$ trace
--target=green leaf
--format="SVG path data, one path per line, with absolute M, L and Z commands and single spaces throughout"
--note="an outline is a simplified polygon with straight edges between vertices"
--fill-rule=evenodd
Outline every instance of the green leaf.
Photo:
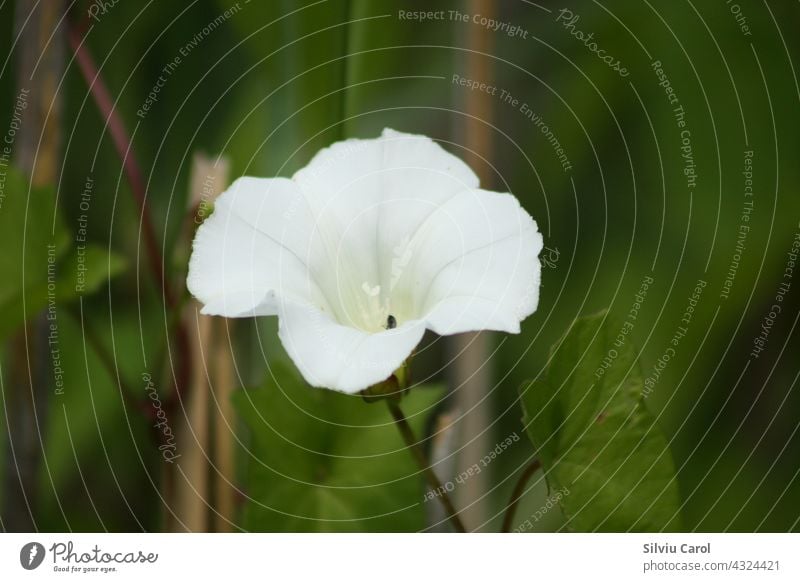
M 233 404 L 250 433 L 249 444 L 239 453 L 244 465 L 245 492 L 249 499 L 244 508 L 243 525 L 251 531 L 416 531 L 424 527 L 423 502 L 425 491 L 424 480 L 400 436 L 384 403 L 366 403 L 359 397 L 308 387 L 288 365 L 273 365 L 266 387 L 236 392 Z M 418 436 L 429 410 L 442 395 L 440 388 L 418 387 L 403 399 L 402 407 Z
M 0 246 L 4 250 L 0 255 L 0 271 L 6 274 L 0 281 L 0 309 L 4 315 L 0 324 L 0 338 L 4 337 L 27 319 L 40 311 L 47 303 L 46 289 L 49 275 L 55 278 L 55 264 L 68 250 L 70 245 L 69 236 L 56 210 L 53 188 L 45 187 L 32 188 L 21 172 L 12 167 L 2 167 L 0 172 Z
M 0 282 L 0 309 L 4 315 L 0 320 L 0 339 L 4 338 L 29 319 L 45 309 L 54 309 L 98 289 L 101 284 L 124 268 L 124 260 L 119 256 L 101 247 L 89 244 L 75 247 L 56 207 L 52 187 L 32 188 L 18 170 L 10 167 L 0 169 L 0 247 L 4 248 L 0 256 L 0 271 L 7 274 Z
M 91 244 L 75 247 L 73 252 L 64 260 L 60 280 L 64 299 L 71 299 L 80 295 L 85 296 L 99 290 L 104 283 L 125 269 L 127 262 L 124 257 L 98 245 Z
M 609 318 L 606 311 L 596 315 L 576 320 L 563 340 L 555 346 L 543 379 L 531 382 L 521 389 L 526 429 L 535 446 L 551 489 L 564 491 L 561 502 L 570 529 L 581 531 L 655 531 L 677 529 L 679 525 L 678 492 L 670 450 L 652 415 L 646 409 L 642 395 L 643 379 L 629 334 L 617 335 L 626 328 L 623 323 Z M 604 358 L 612 364 L 602 369 Z

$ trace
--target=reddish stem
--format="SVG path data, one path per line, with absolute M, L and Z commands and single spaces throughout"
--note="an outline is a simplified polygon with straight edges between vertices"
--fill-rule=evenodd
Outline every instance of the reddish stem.
M 146 188 L 142 173 L 134 153 L 131 141 L 121 117 L 115 107 L 109 91 L 93 58 L 84 42 L 86 29 L 85 22 L 77 26 L 68 22 L 68 39 L 83 77 L 87 84 L 94 101 L 106 123 L 114 145 L 120 158 L 132 192 L 139 208 L 143 230 L 145 247 L 151 268 L 155 277 L 158 287 L 162 292 L 167 307 L 176 308 L 177 300 L 163 272 L 163 262 L 149 208 L 146 203 Z M 165 403 L 168 409 L 174 409 L 181 398 L 181 389 L 188 385 L 191 372 L 190 344 L 188 330 L 179 318 L 176 325 L 176 337 L 178 358 L 175 389 Z
M 466 529 L 445 488 L 426 458 L 402 410 L 396 402 L 387 399 L 386 401 L 398 429 L 410 452 L 420 468 L 432 491 L 437 495 L 455 530 L 459 533 L 466 533 Z
M 116 150 L 121 160 L 130 186 L 140 212 L 143 229 L 144 241 L 150 264 L 159 287 L 163 292 L 166 304 L 170 307 L 174 306 L 175 298 L 162 270 L 163 263 L 149 208 L 146 203 L 146 188 L 142 173 L 133 151 L 131 141 L 123 122 L 116 109 L 107 87 L 92 57 L 84 43 L 84 37 L 72 23 L 68 27 L 68 39 L 81 72 L 89 88 L 91 94 L 106 123 Z
M 525 487 L 530 479 L 541 467 L 540 461 L 536 459 L 524 470 L 514 488 L 505 513 L 502 525 L 501 532 L 505 533 L 510 532 L 513 525 L 514 518 L 519 501 L 525 492 Z

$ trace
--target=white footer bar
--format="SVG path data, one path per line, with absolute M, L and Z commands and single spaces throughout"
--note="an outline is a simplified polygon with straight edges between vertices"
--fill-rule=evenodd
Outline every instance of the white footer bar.
M 327 582 L 383 582 L 421 580 L 482 581 L 515 580 L 580 579 L 624 581 L 629 580 L 800 580 L 800 537 L 794 534 L 395 534 L 0 534 L 0 580 L 167 580 L 186 581 L 180 576 L 196 575 L 207 581 L 214 576 L 256 576 L 265 580 L 323 580 Z

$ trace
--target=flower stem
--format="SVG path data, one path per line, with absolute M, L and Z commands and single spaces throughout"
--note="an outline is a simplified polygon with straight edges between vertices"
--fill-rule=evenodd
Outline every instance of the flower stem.
M 163 274 L 163 261 L 149 208 L 146 203 L 147 197 L 146 188 L 142 172 L 134 153 L 131 140 L 101 73 L 87 47 L 85 38 L 74 23 L 68 22 L 68 40 L 78 66 L 112 139 L 113 144 L 122 163 L 127 179 L 140 213 L 144 244 L 158 289 L 163 293 L 167 306 L 173 307 L 176 299 L 170 284 Z
M 423 452 L 418 443 L 404 414 L 398 404 L 388 398 L 387 404 L 404 441 L 424 475 L 430 487 L 435 491 L 441 493 L 438 497 L 448 515 L 450 520 L 457 532 L 465 534 L 466 530 L 458 514 L 441 482 L 427 461 Z
M 166 307 L 174 311 L 182 299 L 164 273 L 165 264 L 159 245 L 153 220 L 147 202 L 147 192 L 142 172 L 134 153 L 132 142 L 105 81 L 86 44 L 88 15 L 85 15 L 81 23 L 77 24 L 67 19 L 67 32 L 68 40 L 79 69 L 101 115 L 106 124 L 114 146 L 120 159 L 132 193 L 139 210 L 145 248 L 157 288 L 162 293 Z M 191 366 L 190 339 L 187 328 L 182 319 L 177 318 L 174 331 L 176 349 L 178 356 L 173 374 L 174 382 L 174 391 L 166 402 L 167 409 L 172 410 L 183 405 L 181 392 L 190 382 Z M 167 348 L 172 362 L 168 343 Z
M 501 532 L 510 532 L 516 510 L 520 499 L 525 491 L 525 487 L 530 479 L 541 467 L 540 461 L 536 459 L 526 468 L 520 477 L 515 486 L 508 504 L 504 517 Z

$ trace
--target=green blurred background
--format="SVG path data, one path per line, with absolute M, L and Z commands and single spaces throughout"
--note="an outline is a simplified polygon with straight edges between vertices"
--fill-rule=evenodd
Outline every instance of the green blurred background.
M 566 29 L 561 5 L 544 2 L 255 1 L 119 2 L 89 18 L 86 41 L 140 161 L 166 278 L 181 292 L 187 258 L 186 221 L 193 155 L 200 152 L 229 159 L 230 175 L 289 176 L 324 146 L 343 137 L 375 137 L 384 127 L 431 136 L 462 158 L 470 130 L 489 139 L 480 171 L 488 188 L 513 192 L 537 221 L 548 247 L 539 308 L 516 336 L 491 338 L 501 348 L 493 355 L 488 447 L 523 429 L 517 389 L 544 369 L 549 350 L 576 317 L 606 308 L 625 318 L 645 277 L 653 278 L 632 335 L 646 377 L 669 346 L 698 279 L 707 282 L 685 334 L 646 402 L 670 444 L 678 483 L 682 529 L 705 531 L 797 531 L 800 517 L 800 399 L 797 388 L 799 281 L 793 281 L 759 358 L 749 356 L 783 278 L 789 249 L 800 228 L 797 33 L 800 5 L 791 2 L 573 1 L 566 7 L 581 18 Z M 93 177 L 88 238 L 123 267 L 109 280 L 58 316 L 65 394 L 38 401 L 32 463 L 37 474 L 22 500 L 8 485 L 1 493 L 4 530 L 170 530 L 170 470 L 153 440 L 151 419 L 141 412 L 143 371 L 151 372 L 166 402 L 177 363 L 173 313 L 147 265 L 139 212 L 105 123 L 65 42 L 63 76 L 57 211 L 70 237 L 75 236 L 86 177 Z M 230 530 L 419 531 L 429 523 L 423 485 L 392 427 L 357 428 L 386 422 L 376 407 L 335 400 L 298 385 L 288 406 L 282 387 L 299 384 L 277 339 L 275 318 L 240 321 L 230 332 L 239 415 L 210 431 L 235 434 L 235 507 Z M 484 529 L 491 532 L 533 447 L 524 437 L 487 467 Z M 414 373 L 430 382 L 408 401 L 421 434 L 448 380 L 445 342 L 428 337 Z M 0 3 L 0 41 L 5 62 L 0 79 L 0 131 L 10 126 L 17 92 L 15 1 Z M 652 63 L 659 60 L 685 112 L 697 177 L 695 188 L 687 185 L 679 126 Z M 745 151 L 752 151 L 753 210 L 728 298 L 721 295 L 735 252 L 745 203 Z M 478 112 L 469 110 L 470 90 L 453 82 L 453 74 L 499 87 Z M 2 364 L 4 404 L 14 386 L 14 330 L 7 331 Z M 629 70 L 620 77 L 575 36 L 571 31 L 582 30 Z M 146 116 L 137 115 L 165 66 L 185 51 Z M 534 513 L 549 497 L 543 480 L 521 500 L 519 519 Z M 1 418 L 3 483 L 13 483 L 15 465 L 8 452 L 7 408 Z M 570 160 L 565 170 L 545 132 L 519 109 L 523 103 L 540 116 Z M 422 22 L 401 18 L 401 10 L 443 10 L 444 18 Z M 485 29 L 476 13 L 519 27 L 515 35 Z M 564 530 L 564 515 L 552 510 L 532 530 Z M 93 4 L 78 1 L 69 18 L 81 22 Z M 5 272 L 1 286 L 17 286 L 18 274 Z M 202 30 L 232 7 L 237 7 L 206 34 Z M 502 89 L 519 101 L 516 105 L 499 98 Z M 239 387 L 259 387 L 249 396 Z

